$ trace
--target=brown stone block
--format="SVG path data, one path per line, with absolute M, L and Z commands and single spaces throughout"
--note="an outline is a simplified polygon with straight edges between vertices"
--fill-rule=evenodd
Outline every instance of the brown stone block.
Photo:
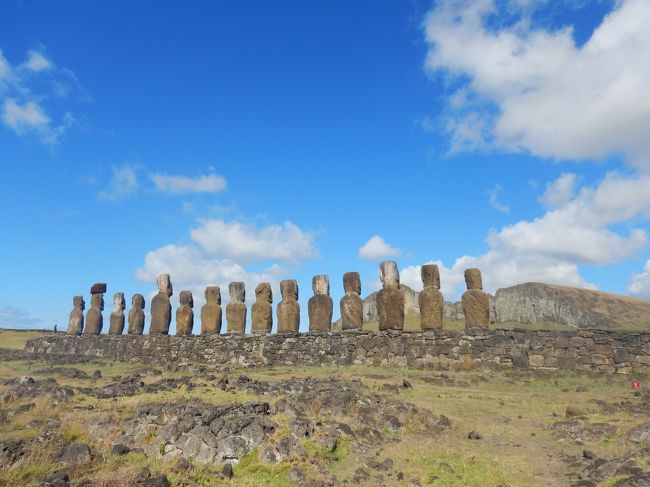
M 125 324 L 125 317 L 124 313 L 125 305 L 124 293 L 119 292 L 114 294 L 114 307 L 111 313 L 109 321 L 109 334 L 116 334 L 121 335 L 123 332 Z
M 438 289 L 440 288 L 440 275 L 438 266 L 435 264 L 426 264 L 421 266 L 421 278 L 423 282 L 425 289 L 431 287 Z
M 405 299 L 403 289 L 390 287 L 378 291 L 376 299 L 380 331 L 387 330 L 403 330 L 404 322 L 404 311 Z
M 72 335 L 81 335 L 83 331 L 84 327 L 84 316 L 83 312 L 85 309 L 85 304 L 83 296 L 73 296 L 73 309 L 69 316 L 69 321 L 68 325 L 67 334 Z
M 206 304 L 201 309 L 201 334 L 205 335 L 210 334 L 218 334 L 221 332 L 222 322 L 222 313 L 220 288 L 217 286 L 207 286 L 205 292 Z
M 192 335 L 194 317 L 193 308 L 193 299 L 191 291 L 181 291 L 179 298 L 180 305 L 176 312 L 176 335 Z
M 145 300 L 142 294 L 134 294 L 132 297 L 132 307 L 129 312 L 128 317 L 128 334 L 143 335 L 145 324 L 145 315 L 144 311 L 145 305 Z
M 358 294 L 352 292 L 348 292 L 341 298 L 340 303 L 341 321 L 343 330 L 362 329 L 363 323 L 363 304 L 362 300 Z
M 429 287 L 422 290 L 419 295 L 419 302 L 421 322 L 421 327 L 423 330 L 432 329 L 441 329 L 443 326 L 443 308 L 444 302 L 442 293 L 436 288 L 432 287 Z
M 256 301 L 251 308 L 251 329 L 252 333 L 270 333 L 272 330 L 273 321 L 272 304 L 272 290 L 269 283 L 260 283 L 255 290 Z
M 171 321 L 171 305 L 169 295 L 164 293 L 159 293 L 151 300 L 151 320 L 149 332 L 151 334 L 168 334 Z
M 282 301 L 278 304 L 277 311 L 278 324 L 277 333 L 290 333 L 299 331 L 300 315 L 300 307 L 297 301 L 298 297 L 298 288 L 297 281 L 293 280 L 283 280 L 280 284 L 282 297 Z
M 461 299 L 461 304 L 465 318 L 465 322 L 466 326 L 489 326 L 489 299 L 486 293 L 478 289 L 470 289 L 464 293 Z
M 106 292 L 107 287 L 106 283 L 96 283 L 91 286 L 90 290 L 90 294 L 102 294 Z
M 100 334 L 103 327 L 103 320 L 102 311 L 104 308 L 104 300 L 102 294 L 91 294 L 91 306 L 86 315 L 86 325 L 84 330 L 84 334 Z
M 481 290 L 483 289 L 481 271 L 476 268 L 470 268 L 465 270 L 464 274 L 466 285 L 468 290 L 474 289 Z
M 329 294 L 329 280 L 328 276 L 323 275 L 313 276 L 312 286 L 314 295 L 308 302 L 309 331 L 329 331 L 331 327 L 332 316 L 333 312 L 333 302 Z

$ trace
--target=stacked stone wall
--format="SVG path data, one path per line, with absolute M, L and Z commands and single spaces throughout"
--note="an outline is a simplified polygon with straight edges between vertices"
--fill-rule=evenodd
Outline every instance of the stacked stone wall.
M 96 357 L 121 361 L 166 364 L 188 363 L 250 367 L 281 366 L 324 366 L 357 365 L 446 369 L 464 369 L 484 367 L 509 368 L 557 369 L 612 374 L 650 374 L 650 332 L 631 333 L 600 330 L 556 331 L 505 329 L 492 329 L 477 327 L 460 331 L 436 330 L 418 332 L 386 331 L 377 333 L 354 330 L 335 333 L 325 332 L 248 335 L 215 335 L 187 336 L 147 335 L 114 335 L 50 336 L 29 340 L 24 351 L 31 354 L 73 355 L 86 358 Z

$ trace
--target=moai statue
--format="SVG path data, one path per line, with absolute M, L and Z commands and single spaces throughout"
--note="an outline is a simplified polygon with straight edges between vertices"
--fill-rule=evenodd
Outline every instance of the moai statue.
M 230 301 L 226 307 L 227 325 L 227 332 L 230 334 L 244 334 L 246 324 L 247 308 L 245 302 L 245 284 L 242 282 L 231 282 L 229 285 L 229 291 Z
M 170 298 L 173 294 L 173 289 L 169 274 L 162 274 L 156 278 L 159 292 L 154 297 L 151 302 L 151 320 L 149 334 L 168 334 L 171 321 L 171 307 Z
M 128 334 L 133 334 L 142 335 L 144 331 L 145 319 L 144 306 L 145 308 L 145 300 L 143 294 L 134 294 L 132 297 L 132 307 L 129 312 L 128 317 Z
M 220 288 L 217 286 L 207 286 L 205 292 L 206 304 L 201 309 L 201 334 L 204 335 L 221 333 L 222 319 L 221 297 Z
M 125 319 L 124 310 L 126 305 L 124 297 L 124 293 L 119 292 L 114 294 L 114 307 L 111 313 L 110 317 L 109 330 L 109 334 L 116 334 L 121 335 L 123 332 L 125 324 Z
M 85 308 L 85 304 L 83 296 L 73 296 L 73 309 L 70 314 L 68 327 L 67 334 L 72 335 L 81 335 L 83 331 L 84 327 L 84 316 L 83 312 Z
M 403 330 L 405 297 L 403 291 L 400 287 L 399 278 L 399 274 L 396 262 L 392 261 L 385 261 L 380 264 L 380 276 L 383 289 L 377 292 L 376 300 L 379 323 L 379 330 Z
M 252 333 L 271 333 L 273 324 L 272 303 L 272 289 L 270 283 L 261 283 L 256 287 L 255 292 L 256 301 L 251 308 L 251 329 Z
M 441 329 L 443 325 L 443 296 L 439 289 L 440 287 L 440 277 L 438 265 L 433 264 L 429 264 L 421 266 L 421 276 L 423 283 L 423 289 L 419 295 L 419 304 L 421 321 L 421 327 L 423 330 L 432 329 Z
M 318 275 L 313 277 L 312 282 L 312 287 L 314 294 L 308 301 L 309 331 L 330 331 L 333 311 L 333 303 L 332 299 L 329 295 L 330 289 L 328 275 Z
M 465 318 L 465 322 L 466 326 L 481 326 L 485 327 L 489 326 L 489 312 L 490 308 L 489 299 L 486 293 L 482 291 L 482 278 L 480 270 L 475 268 L 465 269 L 464 277 L 466 282 L 467 290 L 462 296 L 461 304 Z
M 191 291 L 181 291 L 179 298 L 180 305 L 176 312 L 176 335 L 192 335 L 194 315 L 193 310 L 193 297 Z
M 280 284 L 282 299 L 277 308 L 278 325 L 277 330 L 278 333 L 295 333 L 299 331 L 300 315 L 300 307 L 298 303 L 298 285 L 296 280 L 283 280 Z
M 340 301 L 340 306 L 342 330 L 362 329 L 363 323 L 363 305 L 361 297 L 360 299 L 361 285 L 360 276 L 358 272 L 349 272 L 343 275 L 343 282 L 345 294 Z
M 103 327 L 103 319 L 102 312 L 104 308 L 104 302 L 103 295 L 106 291 L 106 283 L 96 283 L 91 288 L 91 305 L 86 315 L 86 324 L 84 334 L 100 334 Z

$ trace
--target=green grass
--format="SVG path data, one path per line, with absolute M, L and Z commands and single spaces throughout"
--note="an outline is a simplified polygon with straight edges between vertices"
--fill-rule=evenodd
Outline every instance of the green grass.
M 50 332 L 35 330 L 20 330 L 0 329 L 0 348 L 17 349 L 23 349 L 27 341 L 33 339 L 41 337 L 47 334 L 53 334 Z

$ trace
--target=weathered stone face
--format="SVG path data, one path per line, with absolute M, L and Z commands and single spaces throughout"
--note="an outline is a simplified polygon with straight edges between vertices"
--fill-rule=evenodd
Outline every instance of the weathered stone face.
M 180 305 L 176 312 L 176 331 L 177 335 L 192 335 L 193 323 L 194 316 L 193 309 L 193 299 L 191 291 L 181 291 L 179 298 Z
M 435 287 L 431 286 L 425 288 L 420 292 L 418 297 L 420 310 L 421 325 L 421 329 L 425 330 L 430 329 L 441 329 L 443 325 L 444 301 L 442 293 Z
M 128 317 L 128 334 L 135 334 L 140 335 L 144 333 L 145 319 L 145 312 L 144 314 L 145 300 L 142 294 L 134 294 L 132 298 L 132 307 L 129 312 Z
M 245 302 L 245 282 L 231 282 L 229 285 L 229 292 L 230 302 L 238 302 L 242 303 Z
M 125 323 L 125 317 L 124 313 L 125 305 L 124 293 L 120 292 L 114 294 L 114 306 L 110 316 L 109 329 L 109 334 L 122 334 L 124 329 Z
M 330 331 L 333 311 L 333 302 L 329 294 L 329 278 L 325 275 L 318 275 L 313 277 L 312 286 L 315 295 L 309 299 L 308 304 L 309 326 L 309 331 Z
M 251 308 L 251 316 L 252 320 L 251 331 L 254 333 L 271 333 L 273 324 L 272 303 L 272 290 L 269 283 L 261 283 L 255 288 L 256 301 Z
M 463 295 L 461 299 L 461 303 L 465 319 L 466 326 L 489 326 L 489 307 L 490 309 L 489 299 L 486 293 L 479 289 L 468 289 Z
M 221 295 L 219 286 L 208 286 L 205 290 L 206 304 L 201 309 L 201 334 L 205 335 L 212 334 L 221 334 L 222 320 Z
M 169 274 L 162 274 L 157 277 L 157 285 L 159 292 L 167 295 L 168 296 L 173 296 L 173 289 Z
M 91 306 L 86 315 L 86 325 L 84 330 L 84 334 L 100 334 L 103 327 L 103 320 L 102 311 L 104 308 L 104 303 L 103 294 L 91 294 Z
M 470 268 L 465 270 L 464 274 L 466 285 L 468 290 L 474 289 L 481 290 L 483 289 L 482 282 L 482 278 L 481 271 L 476 268 Z
M 74 335 L 81 335 L 83 331 L 84 327 L 84 317 L 83 312 L 85 308 L 85 304 L 83 296 L 73 296 L 73 309 L 70 314 L 69 319 L 67 334 Z
M 171 305 L 169 295 L 165 293 L 160 292 L 152 299 L 151 306 L 151 321 L 149 330 L 150 334 L 168 334 L 171 321 Z
M 435 264 L 426 264 L 421 267 L 421 276 L 423 283 L 425 289 L 430 288 L 440 289 L 440 275 L 438 266 Z
M 360 274 L 357 272 L 349 272 L 344 274 L 343 279 L 344 290 L 346 293 L 350 292 L 358 294 L 362 293 L 361 292 L 361 283 Z
M 389 288 L 399 288 L 399 273 L 396 262 L 392 261 L 385 261 L 380 264 L 380 278 L 384 289 Z
M 399 274 L 396 262 L 392 261 L 385 261 L 380 264 L 380 276 L 383 287 L 377 294 L 377 308 L 379 323 L 379 330 L 403 330 L 404 320 L 404 310 L 405 298 L 403 290 L 399 286 Z
M 359 272 L 349 272 L 344 274 L 343 279 L 345 294 L 340 301 L 341 322 L 342 330 L 362 329 L 363 321 L 363 302 L 359 295 L 361 291 L 361 282 Z
M 226 308 L 228 331 L 229 334 L 235 333 L 238 334 L 243 334 L 245 331 L 247 311 L 246 303 L 244 303 L 245 297 L 245 284 L 242 282 L 233 282 L 229 284 L 229 289 L 230 301 Z
M 300 320 L 300 307 L 297 301 L 298 297 L 298 288 L 297 281 L 293 280 L 284 280 L 280 282 L 281 292 L 283 299 L 278 305 L 277 309 L 278 325 L 278 333 L 293 333 L 298 332 Z

